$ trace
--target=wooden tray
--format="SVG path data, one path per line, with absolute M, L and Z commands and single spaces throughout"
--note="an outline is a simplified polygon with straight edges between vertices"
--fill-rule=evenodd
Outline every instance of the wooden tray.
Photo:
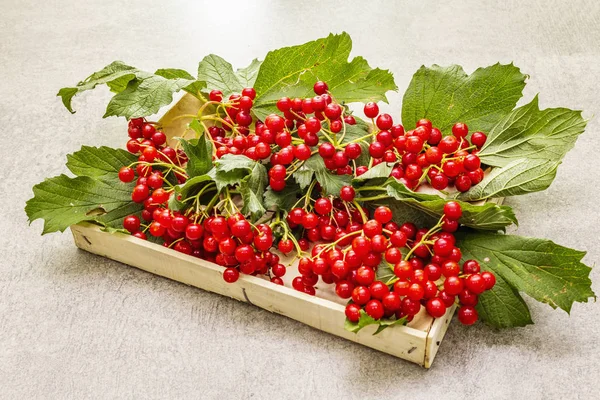
M 374 336 L 375 326 L 368 326 L 356 334 L 344 330 L 345 313 L 345 301 L 335 295 L 334 286 L 318 282 L 316 296 L 307 295 L 291 288 L 292 277 L 299 275 L 296 268 L 289 268 L 284 280 L 287 286 L 276 285 L 261 277 L 241 275 L 238 281 L 232 284 L 227 283 L 222 279 L 223 267 L 125 234 L 103 232 L 99 226 L 87 223 L 70 226 L 75 242 L 79 248 L 179 282 L 236 299 L 288 317 L 318 329 L 418 364 L 426 368 L 430 367 L 455 311 L 455 306 L 449 309 L 443 318 L 433 319 L 422 309 L 408 325 L 391 327 Z M 186 133 L 190 119 L 177 118 L 184 114 L 196 114 L 201 105 L 200 101 L 187 93 L 159 120 L 171 144 Z

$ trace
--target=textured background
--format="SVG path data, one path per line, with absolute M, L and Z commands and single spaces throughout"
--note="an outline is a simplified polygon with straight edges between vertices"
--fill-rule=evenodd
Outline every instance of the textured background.
M 585 110 L 587 118 L 599 114 L 598 78 L 600 74 L 600 3 L 593 1 L 525 1 L 319 2 L 297 1 L 248 2 L 118 1 L 112 0 L 52 1 L 3 0 L 0 24 L 0 122 L 2 139 L 0 193 L 3 203 L 0 214 L 0 397 L 5 398 L 341 398 L 521 398 L 597 398 L 600 389 L 599 344 L 600 315 L 598 303 L 576 305 L 570 315 L 529 301 L 536 326 L 499 332 L 480 325 L 468 328 L 452 323 L 431 371 L 323 333 L 296 322 L 235 301 L 169 281 L 75 249 L 69 233 L 40 237 L 40 221 L 28 229 L 23 208 L 33 185 L 45 177 L 64 172 L 65 155 L 80 148 L 80 144 L 121 146 L 125 144 L 126 126 L 120 119 L 101 119 L 109 94 L 104 90 L 75 99 L 77 114 L 71 117 L 54 95 L 60 87 L 71 85 L 117 58 L 148 70 L 171 66 L 195 71 L 198 60 L 214 51 L 239 67 L 274 48 L 304 42 L 333 32 L 348 31 L 354 39 L 354 54 L 364 55 L 373 65 L 391 69 L 401 90 L 384 110 L 398 117 L 402 92 L 420 64 L 462 63 L 467 71 L 499 61 L 514 62 L 530 75 L 524 100 L 539 92 L 541 107 L 563 106 Z M 588 251 L 585 261 L 592 266 L 600 257 L 598 197 L 600 184 L 598 122 L 597 116 L 566 158 L 553 185 L 548 191 L 508 200 L 520 218 L 519 234 L 551 238 L 558 243 Z M 592 272 L 595 292 L 600 292 L 600 272 Z

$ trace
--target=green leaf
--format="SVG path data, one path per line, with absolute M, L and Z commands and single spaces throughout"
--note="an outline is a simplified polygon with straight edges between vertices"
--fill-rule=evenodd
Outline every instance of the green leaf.
M 225 186 L 240 184 L 242 180 L 248 176 L 253 170 L 257 162 L 245 156 L 239 155 L 227 154 L 214 161 L 215 168 L 208 173 L 216 182 L 218 190 L 222 190 Z
M 556 161 L 560 161 L 564 156 L 574 145 L 579 135 L 584 131 L 587 122 L 581 117 L 581 111 L 575 111 L 564 108 L 558 108 L 539 110 L 537 95 L 530 103 L 514 110 L 502 120 L 489 132 L 487 141 L 478 155 L 484 164 L 492 166 L 502 167 L 517 159 L 542 159 Z
M 115 149 L 103 146 L 99 148 L 87 146 L 83 146 L 80 150 L 72 154 L 67 155 L 67 168 L 77 176 L 87 176 L 95 178 L 107 177 L 110 179 L 114 179 L 120 168 L 131 164 L 137 161 L 136 156 L 122 149 Z
M 193 80 L 195 79 L 191 74 L 184 70 L 180 69 L 160 69 L 155 72 L 155 76 L 156 75 L 163 77 L 167 79 L 178 79 Z
M 207 90 L 220 90 L 225 98 L 233 93 L 241 93 L 243 87 L 233 70 L 232 65 L 219 56 L 212 54 L 210 54 L 201 61 L 198 68 L 198 80 L 206 82 Z
M 264 205 L 266 209 L 276 210 L 280 210 L 288 213 L 298 200 L 298 196 L 301 192 L 299 186 L 287 180 L 286 187 L 281 191 L 274 191 L 269 187 L 264 195 Z
M 197 139 L 186 140 L 181 138 L 179 140 L 189 160 L 188 161 L 186 167 L 186 171 L 189 177 L 193 177 L 203 175 L 212 169 L 213 165 L 212 159 L 213 155 L 213 145 L 204 133 Z
M 316 163 L 317 165 L 315 169 L 315 178 L 321 187 L 325 195 L 330 195 L 339 196 L 340 191 L 343 186 L 350 185 L 351 181 L 351 176 L 347 175 L 338 175 L 328 170 L 325 166 L 323 161 L 321 157 L 318 157 Z
M 78 83 L 76 87 L 61 88 L 57 95 L 61 97 L 64 105 L 71 113 L 75 112 L 72 107 L 72 99 L 76 94 L 93 89 L 100 84 L 112 84 L 111 88 L 115 91 L 123 90 L 129 81 L 135 78 L 139 72 L 136 68 L 127 65 L 120 61 L 115 61 L 99 71 L 92 74 L 83 81 Z
M 463 232 L 456 235 L 458 245 L 461 249 L 465 258 L 472 258 L 478 260 L 483 269 L 490 270 L 503 279 L 516 290 L 525 293 L 539 301 L 548 304 L 554 308 L 559 307 L 569 313 L 574 302 L 587 302 L 588 298 L 595 298 L 589 277 L 591 268 L 580 262 L 586 253 L 558 245 L 549 240 L 494 233 L 474 232 Z
M 406 317 L 399 319 L 384 319 L 376 320 L 371 317 L 363 310 L 360 310 L 360 317 L 359 321 L 355 323 L 350 321 L 346 318 L 344 326 L 346 330 L 354 333 L 358 333 L 362 329 L 367 326 L 372 325 L 378 325 L 377 329 L 373 335 L 375 335 L 387 328 L 394 325 L 404 325 L 406 322 Z
M 156 113 L 161 107 L 172 102 L 173 98 L 173 93 L 183 89 L 187 90 L 194 94 L 202 87 L 202 82 L 197 82 L 188 72 L 178 69 L 160 69 L 154 74 L 137 69 L 120 61 L 115 61 L 101 70 L 92 74 L 82 82 L 78 83 L 76 87 L 62 88 L 58 94 L 62 99 L 63 103 L 68 110 L 73 113 L 72 104 L 72 99 L 76 94 L 93 89 L 100 84 L 106 84 L 116 94 L 109 103 L 104 117 L 113 116 L 123 116 L 127 118 L 142 117 Z
M 479 301 L 476 308 L 480 318 L 488 325 L 498 328 L 504 328 L 521 327 L 533 323 L 528 307 L 518 291 L 513 288 L 500 276 L 496 276 L 496 285 L 490 290 L 485 292 L 479 296 Z
M 239 185 L 239 190 L 244 203 L 241 212 L 246 215 L 250 214 L 253 221 L 255 221 L 262 217 L 266 211 L 265 207 L 263 205 L 263 197 L 265 193 L 265 188 L 268 180 L 266 167 L 260 163 L 255 162 L 253 167 L 249 174 Z
M 44 225 L 43 234 L 58 231 L 63 231 L 71 225 L 84 221 L 94 221 L 113 228 L 120 227 L 124 217 L 138 212 L 143 209 L 143 205 L 131 202 L 131 193 L 133 189 L 134 183 L 125 184 L 114 180 L 96 179 L 86 176 L 71 178 L 65 175 L 60 175 L 46 180 L 33 187 L 34 197 L 27 201 L 25 210 L 31 223 L 37 219 L 44 219 Z
M 204 175 L 195 176 L 189 179 L 183 184 L 175 186 L 175 191 L 181 195 L 183 201 L 193 195 L 197 194 L 199 190 L 208 184 L 214 181 L 214 178 L 208 173 Z
M 257 77 L 262 62 L 257 59 L 254 59 L 249 66 L 236 70 L 236 76 L 240 84 L 244 88 L 253 87 Z
M 447 67 L 442 67 L 435 65 L 429 68 L 423 66 L 415 73 L 403 98 L 402 115 L 402 123 L 408 128 L 414 127 L 419 119 L 427 118 L 444 133 L 449 133 L 453 124 L 457 122 L 462 122 L 468 124 L 470 132 L 479 131 L 489 132 L 496 123 L 511 111 L 521 97 L 527 76 L 521 73 L 519 69 L 512 64 L 502 65 L 498 63 L 489 67 L 477 69 L 473 74 L 467 75 L 461 66 L 455 65 Z
M 238 170 L 245 170 L 251 172 L 257 162 L 243 155 L 226 154 L 214 162 L 215 166 L 219 172 L 228 172 Z
M 314 174 L 314 170 L 309 167 L 306 162 L 292 174 L 296 182 L 299 186 L 301 190 L 303 190 L 308 187 L 311 183 L 313 179 Z
M 495 168 L 478 184 L 472 187 L 469 191 L 459 194 L 457 198 L 464 201 L 476 201 L 491 198 L 505 197 L 526 194 L 547 189 L 554 180 L 560 161 L 554 161 L 534 159 L 530 160 L 526 159 L 518 159 L 501 168 Z
M 363 174 L 352 179 L 352 186 L 359 186 L 364 183 L 368 181 L 367 185 L 370 186 L 372 185 L 377 186 L 384 182 L 388 180 L 391 172 L 393 168 L 393 166 L 387 163 L 383 162 L 367 170 L 368 171 Z
M 267 54 L 261 66 L 254 86 L 257 92 L 257 96 L 254 103 L 253 111 L 258 118 L 262 119 L 272 112 L 276 112 L 276 103 L 279 98 L 286 96 L 291 98 L 313 96 L 313 84 L 320 79 L 328 83 L 330 93 L 340 102 L 375 101 L 387 101 L 385 93 L 390 90 L 398 90 L 390 72 L 377 69 L 373 70 L 362 57 L 357 57 L 348 62 L 352 44 L 350 37 L 346 32 L 339 35 L 331 34 L 327 37 L 296 46 L 288 47 L 272 51 Z
M 124 150 L 105 147 L 98 148 L 83 146 L 81 150 L 67 156 L 68 160 L 67 167 L 78 177 L 72 178 L 62 175 L 48 179 L 33 187 L 34 197 L 28 201 L 25 210 L 31 222 L 40 218 L 45 220 L 43 233 L 63 231 L 70 225 L 83 221 L 94 221 L 108 228 L 122 228 L 122 221 L 124 217 L 137 213 L 143 209 L 143 205 L 131 202 L 131 193 L 136 183 L 122 183 L 118 178 L 118 169 L 133 162 L 138 158 Z
M 330 171 L 326 168 L 323 159 L 317 154 L 313 154 L 308 160 L 304 161 L 303 165 L 296 171 L 292 175 L 302 190 L 309 186 L 313 180 L 313 175 L 326 195 L 333 195 L 338 196 L 341 188 L 346 185 L 350 185 L 351 179 L 350 175 L 338 175 Z
M 126 89 L 115 95 L 109 102 L 104 118 L 111 116 L 123 116 L 129 119 L 131 118 L 142 117 L 157 113 L 162 106 L 169 104 L 173 101 L 173 93 L 193 83 L 194 82 L 186 79 L 168 79 L 154 74 L 143 79 L 135 79 L 129 82 Z
M 393 270 L 390 266 L 386 261 L 382 261 L 379 265 L 376 271 L 376 280 L 386 283 L 392 279 L 396 277 L 396 276 L 393 271 Z M 404 256 L 406 252 L 405 247 L 399 249 L 402 253 Z
M 518 223 L 515 215 L 512 209 L 507 206 L 500 206 L 489 202 L 481 205 L 476 205 L 458 200 L 463 212 L 459 222 L 465 226 L 482 230 L 491 230 L 495 231 L 503 229 L 507 226 Z M 431 217 L 431 221 L 437 221 L 443 214 L 443 209 L 447 200 L 435 195 L 416 192 L 411 191 L 403 184 L 391 177 L 383 186 L 387 189 L 387 194 L 397 201 L 402 203 Z

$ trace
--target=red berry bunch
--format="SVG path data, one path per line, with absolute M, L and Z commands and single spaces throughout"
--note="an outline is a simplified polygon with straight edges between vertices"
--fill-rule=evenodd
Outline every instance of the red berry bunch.
M 127 144 L 128 151 L 134 154 L 138 154 L 138 160 L 134 165 L 124 166 L 120 169 L 118 175 L 120 180 L 126 183 L 134 181 L 138 177 L 132 192 L 132 201 L 144 204 L 144 209 L 141 214 L 143 221 L 150 222 L 157 219 L 156 211 L 166 207 L 172 189 L 165 189 L 166 175 L 170 174 L 174 175 L 179 183 L 186 182 L 187 176 L 183 167 L 187 162 L 187 157 L 182 150 L 176 150 L 166 144 L 166 137 L 164 133 L 156 129 L 155 124 L 146 122 L 141 117 L 130 120 L 128 132 L 130 139 Z M 146 234 L 140 230 L 141 222 L 138 216 L 133 215 L 124 218 L 124 228 L 137 237 L 146 239 Z
M 444 216 L 433 229 L 418 229 L 412 222 L 399 226 L 392 221 L 392 212 L 388 207 L 380 206 L 374 210 L 372 219 L 367 219 L 364 223 L 352 222 L 352 215 L 348 215 L 345 226 L 337 225 L 338 217 L 333 217 L 337 226 L 326 240 L 329 244 L 318 244 L 313 247 L 310 257 L 301 258 L 298 268 L 301 275 L 292 282 L 294 289 L 314 295 L 319 276 L 326 283 L 335 283 L 337 296 L 351 301 L 346 308 L 346 315 L 351 322 L 358 322 L 362 309 L 375 320 L 392 317 L 412 319 L 424 305 L 427 313 L 436 318 L 441 317 L 457 301 L 462 305 L 459 312 L 461 323 L 472 324 L 478 318 L 475 309 L 478 295 L 492 288 L 495 282 L 495 276 L 488 272 L 480 273 L 479 264 L 473 260 L 466 261 L 461 268 L 460 263 L 462 256 L 452 233 L 456 230 L 462 211 L 458 202 L 447 202 L 444 211 Z M 327 222 L 321 217 L 335 213 L 332 203 L 326 203 L 322 198 L 315 201 L 315 209 L 320 216 L 305 218 L 312 213 L 302 213 L 294 208 L 290 213 L 290 218 L 303 225 L 308 232 L 327 230 Z M 393 270 L 394 276 L 381 281 L 377 277 L 377 271 L 383 261 Z M 360 210 L 365 215 L 369 215 L 365 210 Z M 308 239 L 313 239 L 309 232 Z
M 155 125 L 140 118 L 129 121 L 127 150 L 138 155 L 138 162 L 120 169 L 119 178 L 124 182 L 137 181 L 132 193 L 132 201 L 145 204 L 140 217 L 133 215 L 124 218 L 123 227 L 137 237 L 146 240 L 147 234 L 161 239 L 164 245 L 177 251 L 214 262 L 224 267 L 223 279 L 235 283 L 240 274 L 265 275 L 275 284 L 282 284 L 286 268 L 272 250 L 275 246 L 283 255 L 296 251 L 300 275 L 292 280 L 293 289 L 315 296 L 317 283 L 334 284 L 337 295 L 350 301 L 346 308 L 346 317 L 353 322 L 359 321 L 362 310 L 376 320 L 386 317 L 412 319 L 423 307 L 429 315 L 439 319 L 455 303 L 459 304 L 459 321 L 472 325 L 478 317 L 474 307 L 480 294 L 494 286 L 495 278 L 491 272 L 483 272 L 475 259 L 461 263 L 462 255 L 453 234 L 458 228 L 462 211 L 458 202 L 447 202 L 442 217 L 434 227 L 418 229 L 411 221 L 400 225 L 392 221 L 392 210 L 382 205 L 372 211 L 359 204 L 365 197 L 356 197 L 358 190 L 351 186 L 342 187 L 338 197 L 321 195 L 320 184 L 314 180 L 297 204 L 304 201 L 303 207 L 295 206 L 273 222 L 254 225 L 242 215 L 227 191 L 225 199 L 212 182 L 206 185 L 196 199 L 203 193 L 213 199 L 206 205 L 196 204 L 180 211 L 169 210 L 169 199 L 173 192 L 171 174 L 180 184 L 187 180 L 185 167 L 188 160 L 184 152 L 167 146 L 167 137 Z M 319 154 L 328 169 L 338 174 L 362 175 L 369 167 L 355 163 L 364 150 L 358 143 L 372 137 L 368 152 L 371 157 L 370 166 L 383 162 L 395 164 L 391 174 L 413 190 L 426 181 L 440 191 L 451 185 L 463 192 L 484 178 L 477 152 L 486 141 L 484 133 L 474 132 L 467 141 L 468 128 L 459 122 L 453 126 L 453 136 L 445 136 L 427 120 L 420 120 L 415 129 L 407 132 L 387 114 L 380 114 L 376 103 L 367 103 L 364 109 L 365 115 L 373 120 L 375 131 L 356 140 L 344 143 L 346 124 L 353 125 L 357 121 L 329 94 L 326 82 L 317 82 L 314 86 L 315 96 L 306 98 L 280 98 L 276 106 L 283 115 L 271 114 L 263 121 L 255 120 L 251 113 L 256 93 L 253 88 L 246 88 L 224 100 L 221 91 L 212 90 L 205 106 L 212 105 L 215 113 L 199 121 L 210 120 L 212 125 L 204 127 L 214 145 L 216 159 L 228 154 L 241 155 L 267 164 L 270 188 L 275 191 L 283 190 L 292 173 L 314 154 Z M 386 265 L 390 273 L 382 275 L 379 269 Z
M 364 108 L 364 112 L 367 117 L 372 118 L 377 129 L 374 140 L 369 146 L 369 153 L 373 160 L 373 166 L 382 162 L 395 163 L 391 175 L 402 182 L 409 188 L 414 189 L 426 182 L 438 190 L 444 190 L 450 186 L 454 186 L 459 192 L 464 192 L 483 180 L 484 173 L 477 153 L 484 144 L 487 138 L 483 132 L 475 132 L 471 134 L 470 141 L 467 137 L 469 132 L 466 124 L 456 123 L 452 129 L 452 135 L 443 137 L 441 131 L 432 125 L 428 119 L 421 119 L 413 130 L 405 131 L 403 125 L 394 125 L 392 117 L 388 114 L 379 114 L 379 109 L 376 103 L 367 103 Z
M 215 125 L 209 127 L 208 131 L 216 146 L 216 155 L 219 159 L 225 154 L 242 154 L 254 160 L 269 160 L 271 168 L 269 172 L 269 184 L 274 191 L 281 191 L 286 187 L 285 181 L 290 176 L 289 169 L 311 157 L 313 153 L 312 147 L 317 146 L 320 140 L 319 135 L 329 136 L 342 132 L 345 124 L 355 124 L 355 119 L 350 115 L 344 115 L 346 109 L 335 101 L 329 93 L 327 83 L 319 81 L 314 84 L 315 96 L 304 98 L 280 98 L 277 102 L 277 108 L 283 115 L 272 114 L 266 117 L 265 121 L 253 121 L 251 111 L 256 94 L 253 88 L 244 88 L 241 95 L 233 94 L 224 103 L 222 93 L 216 89 L 210 92 L 209 100 L 223 107 L 225 114 L 215 119 Z M 339 173 L 353 174 L 348 162 L 360 155 L 360 146 L 354 144 L 346 151 L 336 150 L 330 142 L 326 142 L 323 150 L 319 148 L 320 153 L 333 150 L 331 157 L 325 156 L 327 166 L 331 169 L 336 169 Z M 254 123 L 254 129 L 250 126 Z

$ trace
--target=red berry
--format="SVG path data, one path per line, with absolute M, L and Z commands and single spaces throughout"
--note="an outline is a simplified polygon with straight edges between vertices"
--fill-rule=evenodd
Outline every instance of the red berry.
M 345 314 L 349 321 L 353 322 L 355 323 L 359 321 L 360 317 L 360 313 L 361 309 L 359 305 L 351 303 L 346 306 L 345 310 Z
M 449 276 L 451 277 L 447 277 L 443 284 L 445 292 L 451 295 L 458 295 L 463 289 L 463 282 L 459 277 L 455 276 Z
M 468 274 L 476 274 L 480 272 L 480 267 L 479 263 L 475 260 L 468 260 L 464 262 L 463 267 L 463 273 Z
M 393 217 L 391 209 L 385 206 L 380 206 L 375 209 L 374 216 L 375 220 L 376 220 L 382 224 L 385 224 L 391 221 Z
M 142 132 L 143 136 L 145 139 L 149 139 L 153 136 L 156 131 L 154 125 L 150 124 L 144 124 L 142 128 Z
M 350 298 L 352 295 L 352 291 L 354 290 L 354 286 L 351 282 L 344 280 L 337 282 L 335 290 L 337 295 L 341 298 L 346 299 Z
M 364 305 L 365 304 L 370 300 L 371 296 L 370 292 L 367 287 L 363 286 L 358 286 L 356 287 L 355 287 L 352 293 L 352 298 L 353 302 L 360 305 Z
M 393 124 L 393 120 L 391 116 L 388 114 L 380 114 L 376 121 L 376 124 L 379 129 L 383 131 L 387 130 L 391 128 Z
M 133 169 L 129 167 L 121 167 L 119 171 L 118 176 L 121 181 L 126 183 L 129 182 L 133 181 L 135 177 L 135 173 Z
M 285 166 L 281 165 L 276 165 L 271 168 L 271 169 L 268 174 L 270 178 L 274 179 L 275 180 L 284 180 L 286 176 L 287 172 Z
M 442 151 L 437 147 L 431 147 L 426 150 L 425 155 L 426 159 L 429 164 L 431 164 L 435 165 L 441 162 L 443 155 Z
M 271 270 L 274 276 L 275 275 L 276 277 L 280 277 L 284 276 L 287 270 L 285 266 L 283 264 L 277 263 L 279 264 L 274 265 Z
M 450 255 L 452 251 L 453 247 L 453 243 L 448 240 L 441 238 L 437 240 L 436 240 L 433 247 L 433 250 L 435 254 L 442 257 L 446 257 Z
M 477 320 L 478 318 L 478 314 L 474 307 L 470 306 L 462 306 L 458 311 L 458 318 L 461 323 L 465 325 L 470 325 L 474 324 Z
M 466 124 L 462 123 L 456 123 L 452 128 L 452 132 L 455 137 L 460 138 L 464 138 L 467 136 L 468 132 L 468 128 Z
M 492 289 L 496 283 L 496 279 L 494 274 L 490 272 L 486 271 L 482 273 L 481 274 L 481 278 L 482 277 L 485 283 L 485 289 L 488 290 Z
M 238 280 L 239 276 L 239 272 L 237 269 L 233 268 L 226 268 L 224 272 L 223 273 L 223 278 L 226 282 L 231 283 L 235 282 Z
M 279 132 L 283 130 L 285 126 L 285 122 L 283 118 L 278 115 L 274 114 L 271 114 L 265 118 L 265 124 L 270 131 L 275 132 Z
M 357 283 L 361 285 L 367 286 L 374 282 L 375 278 L 375 273 L 373 269 L 369 267 L 363 266 L 358 268 L 356 278 L 355 278 Z
M 380 281 L 375 281 L 370 285 L 369 289 L 373 298 L 381 300 L 390 292 L 388 286 L 384 283 Z
M 337 120 L 341 115 L 343 110 L 342 109 L 339 104 L 334 103 L 330 103 L 332 104 L 327 105 L 324 112 L 327 118 L 331 120 Z
M 330 200 L 326 198 L 319 198 L 315 203 L 315 210 L 318 214 L 323 215 L 328 215 L 332 210 L 332 204 Z
M 364 107 L 364 114 L 369 118 L 375 118 L 379 113 L 379 108 L 377 104 L 373 102 L 368 102 Z
M 456 188 L 459 192 L 464 192 L 468 191 L 471 187 L 472 183 L 471 184 L 471 180 L 468 175 L 461 175 L 456 178 L 456 179 L 454 183 Z
M 290 110 L 292 104 L 291 100 L 287 97 L 281 97 L 277 102 L 277 107 L 281 112 L 285 112 Z
M 320 145 L 318 150 L 320 155 L 323 159 L 331 159 L 336 153 L 335 147 L 330 143 L 329 142 L 325 142 Z
M 308 132 L 317 134 L 321 129 L 321 123 L 318 119 L 314 117 L 310 117 L 305 121 L 305 125 L 308 131 Z
M 429 314 L 433 317 L 436 318 L 440 318 L 445 315 L 446 311 L 446 305 L 441 299 L 436 297 L 429 300 L 426 304 L 426 309 Z
M 328 88 L 328 84 L 322 81 L 319 81 L 315 83 L 313 87 L 314 91 L 317 95 L 321 95 L 327 92 Z
M 356 159 L 361 156 L 362 150 L 361 146 L 357 143 L 350 143 L 345 147 L 344 151 L 346 155 L 349 159 Z
M 474 274 L 465 279 L 465 285 L 468 290 L 473 293 L 477 295 L 483 293 L 486 289 L 486 283 L 482 276 L 478 274 Z
M 473 154 L 469 154 L 464 158 L 463 165 L 466 171 L 472 171 L 476 170 L 481 167 L 481 162 L 478 156 Z
M 218 102 L 222 101 L 223 97 L 223 95 L 221 91 L 219 90 L 213 90 L 209 93 L 209 97 L 210 101 Z
M 449 181 L 447 177 L 443 173 L 439 173 L 432 178 L 431 178 L 430 182 L 432 187 L 437 190 L 443 190 L 447 188 L 449 183 Z
M 400 309 L 401 305 L 401 299 L 399 294 L 395 292 L 391 292 L 384 296 L 382 301 L 385 309 L 391 311 L 396 311 Z
M 444 214 L 448 219 L 453 220 L 459 220 L 462 215 L 462 209 L 459 203 L 454 201 L 449 201 L 445 203 L 443 210 Z
M 155 236 L 156 237 L 160 237 L 164 235 L 166 231 L 166 228 L 158 222 L 157 221 L 153 221 L 150 225 L 148 229 L 151 235 Z
M 253 100 L 256 96 L 256 92 L 254 88 L 244 88 L 242 91 L 241 95 L 244 96 L 246 96 Z
M 374 319 L 377 320 L 381 319 L 384 315 L 385 312 L 383 304 L 378 300 L 371 300 L 366 304 L 365 308 L 365 312 Z
M 285 254 L 286 254 L 292 251 L 294 246 L 292 240 L 288 239 L 282 239 L 278 244 L 278 250 Z
M 403 247 L 406 245 L 408 238 L 405 232 L 401 230 L 396 230 L 398 231 L 394 232 L 390 238 L 391 243 L 395 246 L 398 247 Z
M 124 228 L 131 233 L 134 233 L 138 231 L 140 227 L 140 218 L 134 215 L 132 215 L 125 218 L 124 217 L 123 226 Z
M 455 136 L 447 136 L 443 138 L 442 138 L 438 145 L 438 147 L 442 152 L 446 154 L 450 154 L 455 152 L 457 151 L 459 147 L 459 143 Z
M 143 184 L 139 184 L 134 187 L 132 194 L 132 200 L 137 203 L 142 203 L 145 199 L 149 197 L 149 189 L 147 185 Z
M 388 263 L 393 264 L 395 264 L 401 261 L 402 255 L 401 251 L 397 248 L 396 247 L 392 247 L 388 249 L 387 249 L 385 253 L 385 259 Z
M 340 190 L 340 198 L 344 201 L 348 202 L 352 202 L 354 200 L 355 196 L 355 189 L 351 186 L 343 186 Z
M 461 304 L 461 305 L 468 306 L 473 306 L 477 305 L 478 301 L 478 296 L 475 294 L 466 289 L 460 293 L 458 297 Z
M 363 226 L 364 235 L 370 238 L 374 236 L 382 233 L 382 225 L 379 221 L 375 220 L 368 220 Z
M 416 136 L 410 136 L 406 139 L 405 146 L 406 150 L 411 153 L 420 153 L 423 148 L 424 142 L 420 137 Z
M 369 154 L 374 158 L 382 158 L 386 150 L 386 146 L 382 143 L 378 141 L 374 141 L 376 142 L 372 142 L 369 146 Z
M 409 315 L 415 315 L 419 312 L 421 305 L 419 301 L 414 301 L 407 297 L 405 297 L 402 302 L 401 309 L 404 314 Z
M 484 133 L 480 132 L 474 132 L 471 136 L 471 143 L 477 147 L 480 148 L 484 145 L 487 139 L 487 137 Z

